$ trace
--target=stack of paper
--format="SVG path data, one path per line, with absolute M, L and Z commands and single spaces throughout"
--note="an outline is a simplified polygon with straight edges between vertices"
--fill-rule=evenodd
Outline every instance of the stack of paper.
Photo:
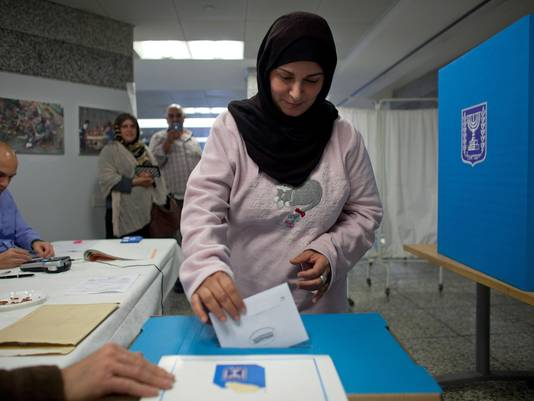
M 118 308 L 118 304 L 88 304 L 44 305 L 16 322 L 0 331 L 0 356 L 52 354 L 68 354 L 89 334 L 103 321 Z
M 101 276 L 88 278 L 76 286 L 65 291 L 65 294 L 70 295 L 96 294 L 103 293 L 121 293 L 127 291 L 140 275 L 135 273 L 133 274 L 127 274 L 116 276 Z
M 130 244 L 132 243 L 122 243 L 118 241 L 98 241 L 89 249 L 84 252 L 84 259 L 88 261 L 99 261 L 122 260 L 145 260 L 153 258 L 155 256 L 156 248 L 142 243 Z
M 228 400 L 279 401 L 346 401 L 347 397 L 332 361 L 329 356 L 307 355 L 238 355 L 234 356 L 163 356 L 158 365 L 175 375 L 176 380 L 172 389 L 161 392 L 159 396 L 142 400 L 177 401 L 224 401 Z

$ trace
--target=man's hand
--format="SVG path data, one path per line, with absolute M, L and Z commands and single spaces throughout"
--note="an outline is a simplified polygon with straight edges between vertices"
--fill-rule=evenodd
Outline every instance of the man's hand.
M 11 248 L 1 253 L 0 254 L 0 269 L 12 268 L 19 266 L 23 263 L 31 260 L 31 256 L 29 252 L 23 249 L 19 248 Z
M 80 401 L 96 399 L 112 394 L 123 394 L 138 397 L 150 397 L 157 396 L 160 389 L 171 389 L 175 377 L 161 368 L 148 362 L 138 353 L 133 353 L 120 346 L 109 342 L 99 350 L 77 363 L 62 370 L 65 397 L 69 401 Z
M 172 130 L 168 130 L 167 133 L 166 141 L 173 142 L 181 137 L 183 133 L 183 129 L 182 131 L 179 131 L 171 129 Z
M 323 296 L 327 289 L 330 281 L 331 269 L 328 259 L 322 254 L 313 250 L 308 249 L 289 261 L 292 264 L 301 266 L 302 270 L 297 275 L 299 278 L 296 283 L 299 288 L 310 291 L 317 291 L 312 300 L 314 304 Z
M 207 323 L 209 319 L 208 312 L 212 312 L 220 321 L 226 321 L 226 316 L 225 311 L 235 320 L 239 320 L 240 313 L 245 312 L 245 305 L 241 296 L 231 277 L 226 273 L 219 271 L 205 279 L 192 296 L 191 301 L 192 308 L 194 312 L 200 319 L 203 323 Z
M 167 133 L 166 137 L 163 143 L 163 149 L 164 153 L 168 154 L 171 150 L 172 149 L 172 145 L 176 140 L 180 138 L 183 132 L 183 129 L 181 132 L 174 130 L 168 130 Z
M 52 245 L 48 242 L 42 241 L 38 240 L 40 241 L 34 241 L 32 245 L 32 247 L 35 252 L 39 257 L 46 258 L 54 256 L 54 249 Z

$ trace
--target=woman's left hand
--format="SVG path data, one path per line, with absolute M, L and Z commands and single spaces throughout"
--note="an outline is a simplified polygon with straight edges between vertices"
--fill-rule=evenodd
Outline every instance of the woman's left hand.
M 315 304 L 325 293 L 330 283 L 331 275 L 331 267 L 327 258 L 322 254 L 313 250 L 308 249 L 289 261 L 292 264 L 301 266 L 302 270 L 296 275 L 300 278 L 296 283 L 298 288 L 310 291 L 317 291 L 312 300 Z

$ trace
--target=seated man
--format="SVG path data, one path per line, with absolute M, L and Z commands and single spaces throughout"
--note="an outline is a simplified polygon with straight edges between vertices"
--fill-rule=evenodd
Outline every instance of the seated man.
M 31 255 L 29 251 L 34 251 L 39 257 L 47 257 L 54 256 L 54 250 L 51 244 L 41 240 L 38 234 L 27 225 L 19 212 L 12 196 L 7 188 L 17 171 L 18 163 L 16 155 L 12 148 L 6 143 L 0 142 L 0 269 L 10 268 L 18 266 L 24 262 L 31 260 Z

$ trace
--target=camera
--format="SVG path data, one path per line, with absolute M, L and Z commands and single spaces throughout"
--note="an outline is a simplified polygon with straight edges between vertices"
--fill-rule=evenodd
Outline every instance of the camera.
M 179 132 L 183 130 L 183 123 L 179 122 L 174 122 L 169 125 L 168 131 L 177 131 Z
M 72 262 L 70 256 L 61 256 L 63 257 L 40 258 L 35 258 L 30 261 L 24 263 L 20 266 L 20 270 L 24 272 L 37 272 L 58 273 L 66 271 L 70 269 Z

